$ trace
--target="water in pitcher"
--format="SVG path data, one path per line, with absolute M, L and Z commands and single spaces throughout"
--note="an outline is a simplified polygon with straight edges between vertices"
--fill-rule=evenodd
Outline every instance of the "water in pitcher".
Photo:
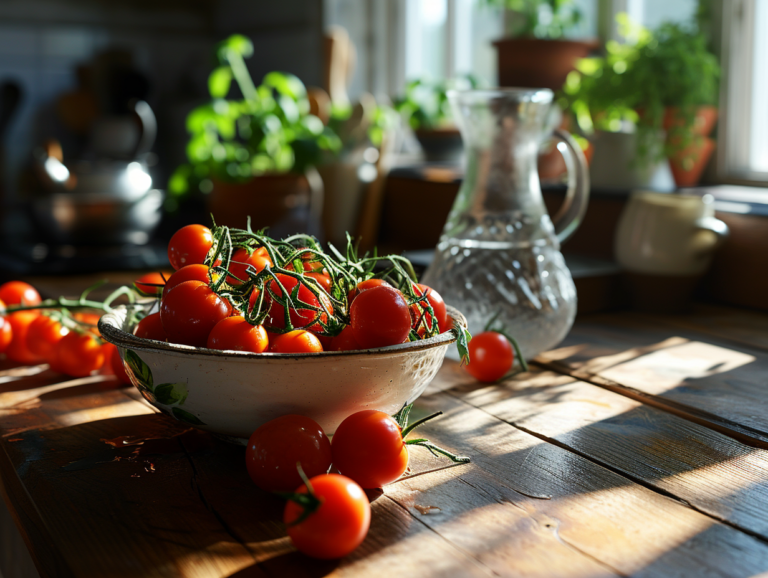
M 586 197 L 586 167 L 567 134 L 558 134 L 574 157 L 565 156 L 572 174 L 568 199 L 554 226 L 544 206 L 536 166 L 538 147 L 547 132 L 544 127 L 553 95 L 549 90 L 500 89 L 492 91 L 453 92 L 449 96 L 465 142 L 467 164 L 464 180 L 439 242 L 433 262 L 425 274 L 424 282 L 437 290 L 447 303 L 457 308 L 468 318 L 470 332 L 479 334 L 494 315 L 519 342 L 524 357 L 528 358 L 557 345 L 569 331 L 576 313 L 576 295 L 574 283 L 560 251 L 560 241 L 572 233 L 583 215 Z

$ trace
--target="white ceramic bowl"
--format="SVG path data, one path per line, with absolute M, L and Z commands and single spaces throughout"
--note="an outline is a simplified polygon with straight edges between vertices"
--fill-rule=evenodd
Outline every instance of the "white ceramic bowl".
M 139 338 L 130 333 L 131 327 L 125 327 L 126 309 L 122 307 L 100 318 L 99 328 L 104 338 L 118 347 L 132 382 L 148 402 L 171 417 L 235 442 L 245 443 L 252 432 L 263 423 L 285 414 L 300 414 L 310 417 L 319 423 L 327 434 L 332 434 L 343 419 L 355 412 L 366 409 L 376 409 L 392 414 L 421 395 L 440 367 L 447 349 L 456 340 L 452 331 L 425 340 L 369 350 L 295 354 L 251 353 L 205 349 Z M 460 312 L 449 307 L 447 312 L 465 328 L 466 320 Z

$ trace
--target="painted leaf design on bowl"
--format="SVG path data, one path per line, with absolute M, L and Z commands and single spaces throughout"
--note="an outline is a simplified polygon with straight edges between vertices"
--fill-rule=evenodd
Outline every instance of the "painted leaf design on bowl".
M 152 372 L 148 365 L 132 350 L 126 350 L 124 359 L 127 372 L 132 382 L 147 401 L 151 403 L 155 403 L 155 399 Z
M 165 383 L 157 385 L 154 390 L 155 397 L 159 403 L 167 405 L 175 405 L 173 404 L 183 405 L 188 395 L 187 387 L 185 383 L 177 382 L 179 383 Z
M 199 418 L 192 414 L 178 407 L 172 407 L 173 416 L 178 420 L 186 422 L 192 425 L 206 425 Z

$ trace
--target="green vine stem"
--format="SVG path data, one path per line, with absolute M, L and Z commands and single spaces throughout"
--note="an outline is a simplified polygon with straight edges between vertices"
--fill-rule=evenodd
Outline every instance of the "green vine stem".
M 407 404 L 399 412 L 392 416 L 401 428 L 401 434 L 405 445 L 414 445 L 424 447 L 437 457 L 443 456 L 447 457 L 455 463 L 467 463 L 471 461 L 470 457 L 456 455 L 442 448 L 425 438 L 421 438 L 409 440 L 405 439 L 410 433 L 423 424 L 441 415 L 442 411 L 437 412 L 420 419 L 408 426 L 408 417 L 412 408 L 413 404 Z

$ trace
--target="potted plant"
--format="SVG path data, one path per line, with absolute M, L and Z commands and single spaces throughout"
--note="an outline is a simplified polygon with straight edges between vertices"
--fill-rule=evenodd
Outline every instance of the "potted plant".
M 298 78 L 289 74 L 274 72 L 267 74 L 260 86 L 255 86 L 243 60 L 253 53 L 252 43 L 245 36 L 235 35 L 218 44 L 216 52 L 220 65 L 210 74 L 208 83 L 212 101 L 193 109 L 187 118 L 187 129 L 191 136 L 187 146 L 188 163 L 177 168 L 169 180 L 169 192 L 172 199 L 178 199 L 195 190 L 207 195 L 207 204 L 217 224 L 245 228 L 247 214 L 252 216 L 254 229 L 275 224 L 301 212 L 311 228 L 319 222 L 322 198 L 322 185 L 315 169 L 324 151 L 336 151 L 339 147 L 339 137 L 316 116 L 311 114 L 306 89 Z M 227 99 L 234 79 L 242 98 Z M 291 223 L 290 227 L 297 228 L 303 225 Z
M 639 26 L 632 25 L 625 16 L 620 22 L 623 35 L 636 40 L 633 44 L 607 43 L 605 57 L 579 60 L 576 73 L 570 74 L 564 87 L 564 99 L 584 133 L 593 134 L 597 131 L 594 165 L 600 166 L 601 150 L 625 148 L 633 157 L 632 168 L 646 171 L 660 161 L 668 158 L 677 186 L 691 186 L 696 183 L 714 148 L 714 142 L 707 138 L 716 121 L 719 68 L 718 59 L 707 49 L 705 37 L 690 25 L 665 23 L 653 33 Z M 623 142 L 633 141 L 631 145 L 619 144 L 616 135 L 622 135 Z M 600 138 L 611 141 L 610 146 L 600 147 Z M 612 160 L 609 165 L 619 166 Z
M 507 37 L 494 42 L 498 56 L 498 80 L 500 86 L 561 89 L 569 72 L 573 70 L 578 59 L 585 57 L 600 45 L 594 40 L 586 41 L 563 39 L 563 35 L 579 23 L 582 15 L 573 0 L 483 0 L 484 4 L 490 7 L 505 8 Z
M 427 161 L 436 162 L 457 162 L 463 150 L 461 135 L 452 119 L 452 115 L 447 96 L 448 88 L 477 88 L 477 80 L 469 74 L 468 76 L 448 81 L 431 81 L 424 79 L 418 79 L 408 82 L 403 96 L 395 100 L 394 106 L 405 122 L 414 132 L 421 146 Z

